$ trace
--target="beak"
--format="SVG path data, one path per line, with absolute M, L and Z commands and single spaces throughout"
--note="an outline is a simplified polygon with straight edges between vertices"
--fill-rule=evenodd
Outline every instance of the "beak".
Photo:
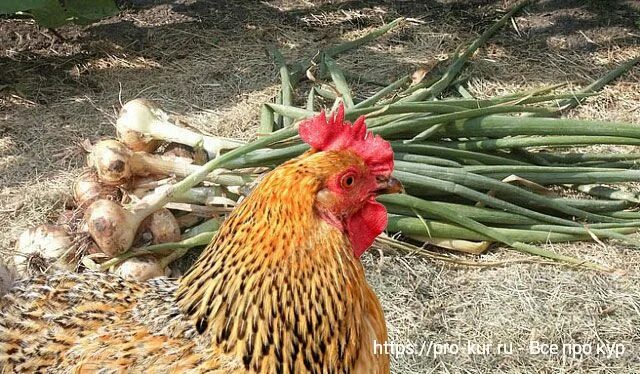
M 378 178 L 378 187 L 375 192 L 378 194 L 383 194 L 402 193 L 404 192 L 404 188 L 401 182 L 397 179 L 393 177 L 386 178 Z

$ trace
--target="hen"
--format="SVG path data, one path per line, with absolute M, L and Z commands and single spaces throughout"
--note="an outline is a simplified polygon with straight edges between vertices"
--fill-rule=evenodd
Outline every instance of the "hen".
M 381 305 L 367 283 L 359 257 L 386 226 L 386 210 L 375 199 L 375 195 L 402 191 L 402 185 L 392 177 L 393 154 L 389 143 L 367 132 L 362 116 L 352 125 L 344 121 L 344 108 L 328 119 L 323 114 L 299 124 L 299 136 L 311 146 L 311 150 L 273 170 L 229 216 L 214 239 L 188 273 L 179 280 L 157 279 L 139 283 L 102 273 L 61 273 L 18 281 L 0 301 L 0 372 L 141 372 L 300 373 L 389 373 L 389 356 L 374 353 L 374 342 L 386 342 L 387 334 Z

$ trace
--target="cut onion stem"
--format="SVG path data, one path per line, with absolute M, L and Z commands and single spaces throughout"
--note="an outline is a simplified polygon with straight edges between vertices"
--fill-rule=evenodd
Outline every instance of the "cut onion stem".
M 216 157 L 223 149 L 233 149 L 245 143 L 240 141 L 218 137 L 208 136 L 196 133 L 192 131 L 174 124 L 169 118 L 168 114 L 153 103 L 147 100 L 140 99 L 136 99 L 128 102 L 123 106 L 116 124 L 118 131 L 124 131 L 128 130 L 137 132 L 156 139 L 184 144 L 193 147 L 200 147 L 207 151 L 210 157 Z
M 195 187 L 174 195 L 171 202 L 179 203 L 202 204 L 200 205 L 212 206 L 214 205 L 226 207 L 232 207 L 236 205 L 236 202 L 239 196 L 225 191 L 220 186 L 213 186 L 209 187 Z M 161 193 L 171 185 L 164 185 L 155 189 L 152 193 Z M 150 192 L 148 190 L 139 190 L 136 194 L 140 199 Z
M 133 152 L 117 140 L 103 140 L 95 145 L 89 157 L 89 164 L 94 167 L 100 180 L 105 184 L 115 186 L 125 184 L 135 176 L 164 175 L 174 175 L 178 177 L 185 177 L 200 170 L 200 166 L 192 164 L 190 160 L 184 158 L 153 155 L 142 152 Z M 220 171 L 205 177 L 207 181 L 223 185 L 242 185 L 252 180 L 252 177 L 236 174 L 226 174 Z

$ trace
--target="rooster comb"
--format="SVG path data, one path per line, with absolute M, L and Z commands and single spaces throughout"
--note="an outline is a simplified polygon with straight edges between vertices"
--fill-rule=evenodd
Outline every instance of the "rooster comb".
M 304 121 L 299 125 L 299 134 L 302 140 L 318 151 L 330 151 L 351 150 L 362 158 L 374 174 L 378 175 L 383 174 L 388 176 L 393 171 L 393 153 L 390 143 L 368 131 L 365 124 L 365 116 L 360 116 L 353 124 L 344 121 L 344 105 L 340 104 L 336 112 L 331 114 L 328 119 L 324 111 L 318 115 Z

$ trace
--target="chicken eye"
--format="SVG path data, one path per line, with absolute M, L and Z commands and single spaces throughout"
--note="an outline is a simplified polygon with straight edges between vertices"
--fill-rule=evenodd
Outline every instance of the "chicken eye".
M 343 176 L 341 180 L 341 184 L 344 189 L 348 189 L 352 187 L 353 186 L 355 182 L 355 178 L 354 175 L 350 174 L 346 174 L 348 175 Z

